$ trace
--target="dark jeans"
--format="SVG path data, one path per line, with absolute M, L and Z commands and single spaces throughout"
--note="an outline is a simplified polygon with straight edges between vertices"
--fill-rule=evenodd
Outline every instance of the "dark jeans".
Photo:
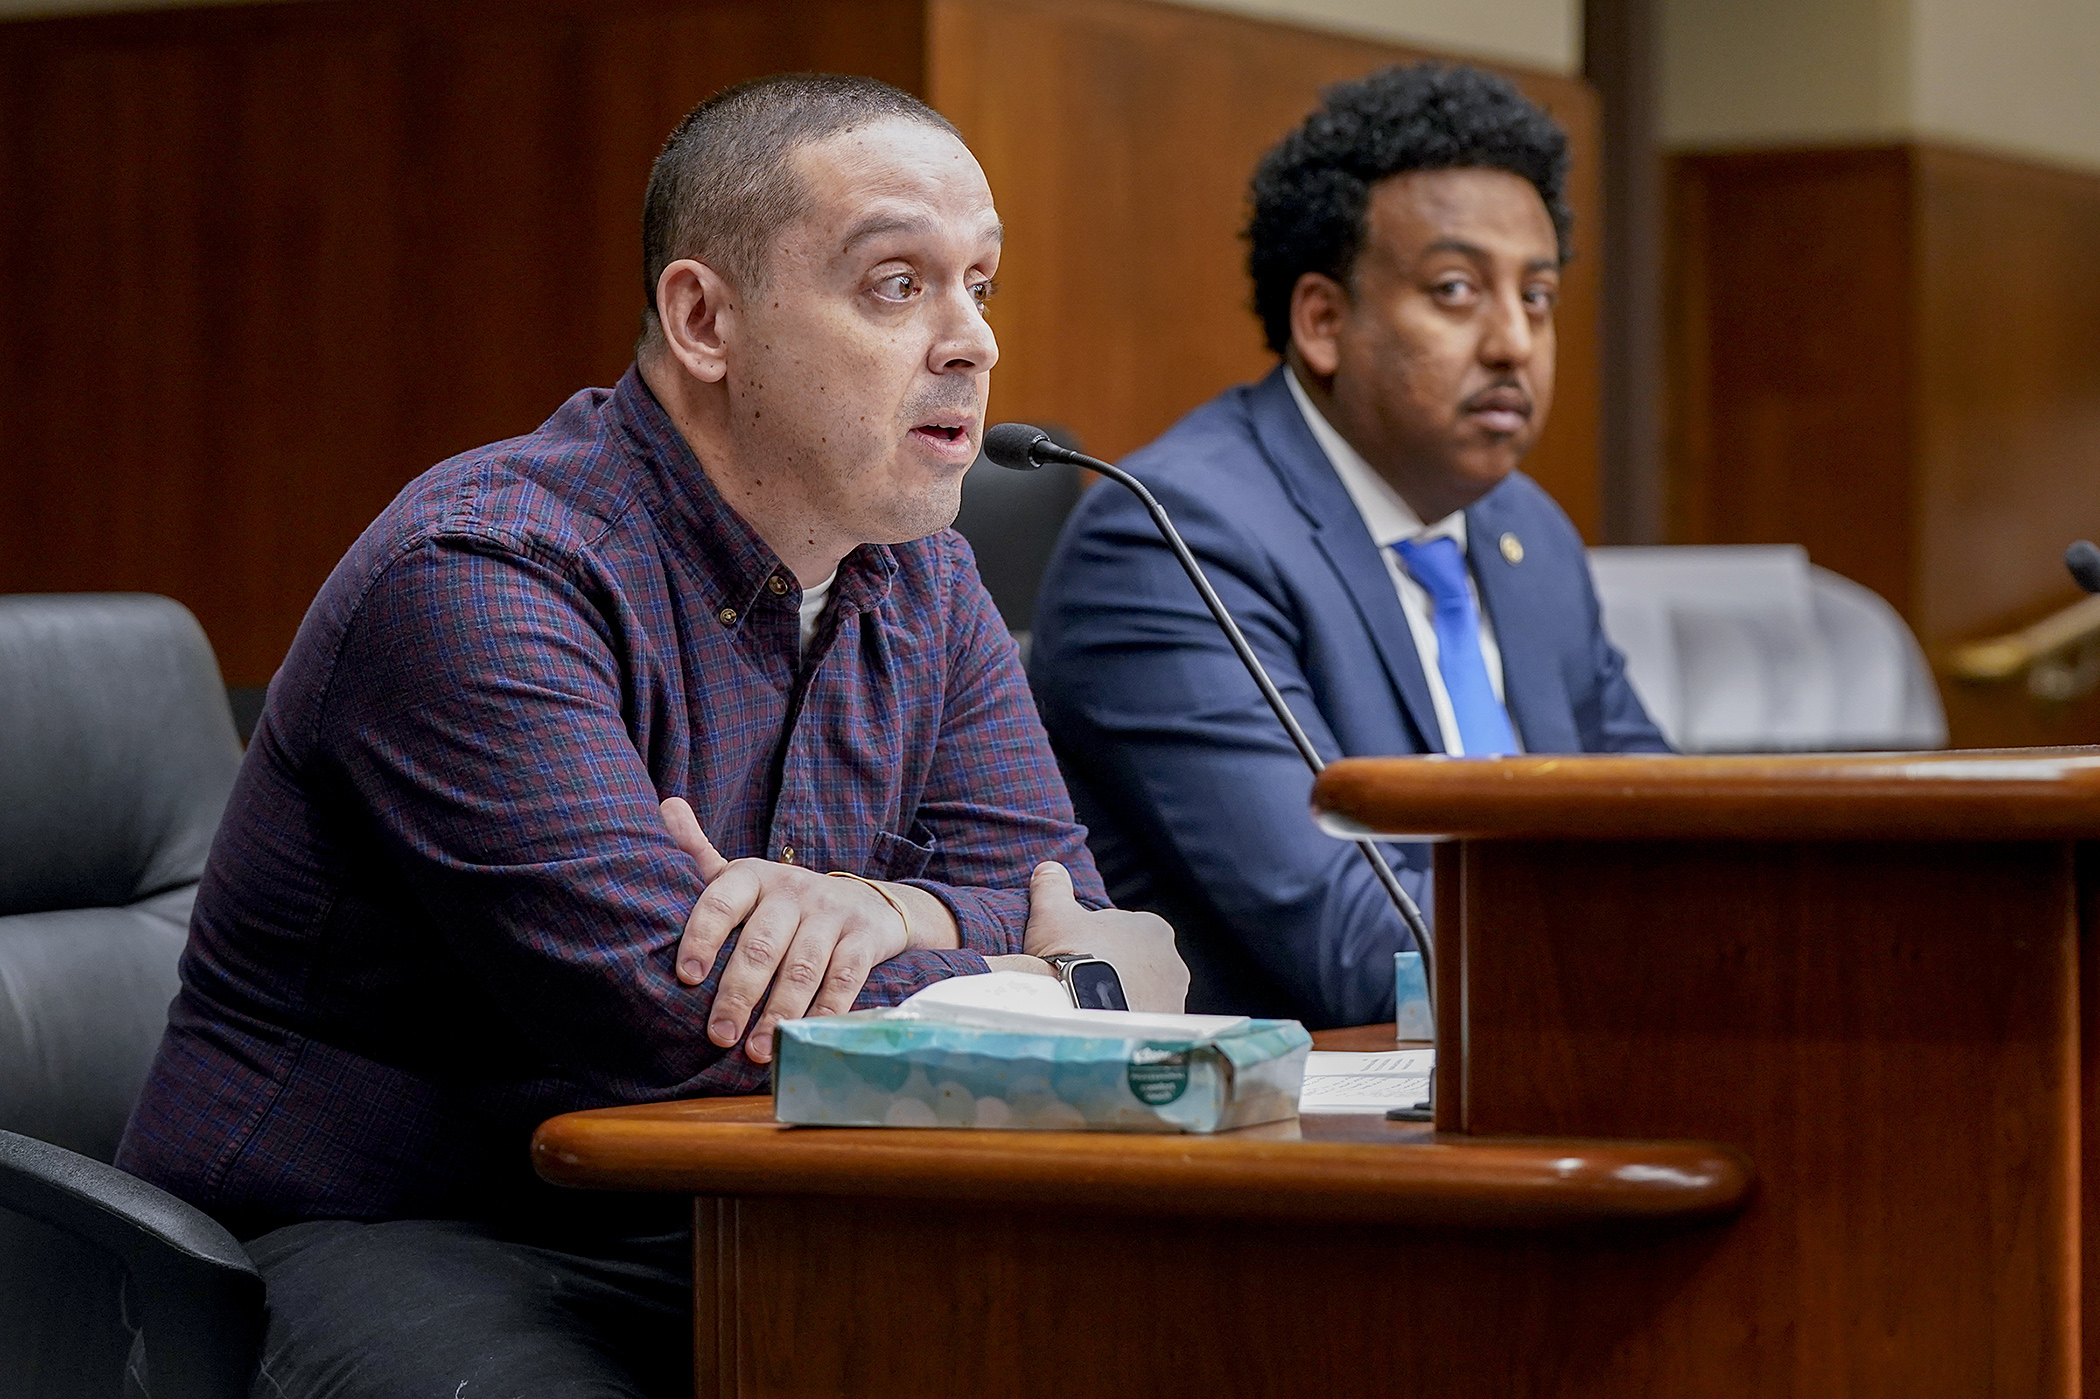
M 251 1399 L 640 1399 L 688 1399 L 691 1394 L 691 1241 L 684 1201 L 666 1201 L 623 1221 L 620 1228 L 525 1229 L 455 1221 L 309 1221 L 263 1234 L 245 1245 L 265 1279 L 269 1317 L 262 1364 Z

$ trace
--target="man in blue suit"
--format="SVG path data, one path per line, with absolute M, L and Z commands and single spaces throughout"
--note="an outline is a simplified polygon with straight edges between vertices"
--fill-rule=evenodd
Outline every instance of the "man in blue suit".
M 1322 755 L 1667 751 L 1603 632 L 1582 541 L 1560 508 L 1516 467 L 1544 424 L 1554 384 L 1554 308 L 1568 248 L 1565 134 L 1506 82 L 1472 69 L 1396 67 L 1329 91 L 1324 106 L 1264 158 L 1253 179 L 1249 263 L 1268 344 L 1284 361 L 1261 382 L 1226 391 L 1123 463 L 1162 499 Z M 1319 833 L 1308 813 L 1310 775 L 1140 506 L 1127 492 L 1106 485 L 1087 492 L 1049 564 L 1037 612 L 1030 678 L 1114 901 L 1166 914 L 1192 973 L 1188 1008 L 1295 1016 L 1316 1027 L 1384 1021 L 1394 1014 L 1393 953 L 1412 946 L 1404 925 L 1355 848 Z M 1428 848 L 1395 844 L 1386 852 L 1417 902 L 1430 905 Z

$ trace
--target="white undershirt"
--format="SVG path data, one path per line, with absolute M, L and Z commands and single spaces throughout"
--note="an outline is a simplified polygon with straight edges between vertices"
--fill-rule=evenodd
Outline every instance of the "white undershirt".
M 1433 605 L 1427 592 L 1406 570 L 1392 545 L 1404 541 L 1424 542 L 1439 537 L 1452 537 L 1465 557 L 1468 545 L 1466 520 L 1461 510 L 1427 526 L 1392 486 L 1369 465 L 1316 408 L 1292 371 L 1286 370 L 1286 380 L 1294 401 L 1356 508 L 1384 560 L 1414 641 L 1446 752 L 1459 756 L 1465 752 L 1455 716 L 1438 664 L 1439 650 L 1433 623 Z M 1496 698 L 1504 699 L 1504 679 L 1500 649 L 1468 564 L 1467 580 L 1479 621 L 1481 654 Z
M 803 590 L 799 609 L 798 630 L 798 657 L 806 653 L 814 637 L 817 625 L 837 578 L 837 568 L 819 584 Z

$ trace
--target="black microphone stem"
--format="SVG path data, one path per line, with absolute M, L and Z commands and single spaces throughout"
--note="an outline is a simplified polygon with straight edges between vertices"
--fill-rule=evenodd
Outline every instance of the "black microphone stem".
M 1141 482 L 1120 468 L 1054 444 L 1045 437 L 1034 446 L 1032 454 L 1093 470 L 1127 488 L 1142 502 L 1209 610 L 1311 771 L 1318 776 L 1326 765 L 1204 573 L 1161 504 Z M 1375 875 L 1413 935 L 1422 958 L 1424 976 L 1431 993 L 1432 1019 L 1436 1020 L 1435 972 L 1433 938 L 1420 909 L 1400 884 L 1376 843 L 1366 838 L 1353 841 L 1373 869 Z

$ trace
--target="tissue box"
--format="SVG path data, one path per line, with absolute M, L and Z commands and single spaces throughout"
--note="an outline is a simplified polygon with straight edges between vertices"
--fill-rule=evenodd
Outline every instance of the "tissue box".
M 1425 972 L 1420 952 L 1395 953 L 1396 1001 L 1396 1041 L 1429 1041 L 1435 1039 L 1434 1024 Z
M 890 1009 L 786 1022 L 779 1026 L 774 1073 L 775 1114 L 781 1122 L 809 1125 L 1183 1132 L 1204 1133 L 1294 1117 L 1311 1038 L 1297 1021 L 1251 1020 L 1236 1030 L 1195 1040 L 1015 1032 L 907 1018 Z

